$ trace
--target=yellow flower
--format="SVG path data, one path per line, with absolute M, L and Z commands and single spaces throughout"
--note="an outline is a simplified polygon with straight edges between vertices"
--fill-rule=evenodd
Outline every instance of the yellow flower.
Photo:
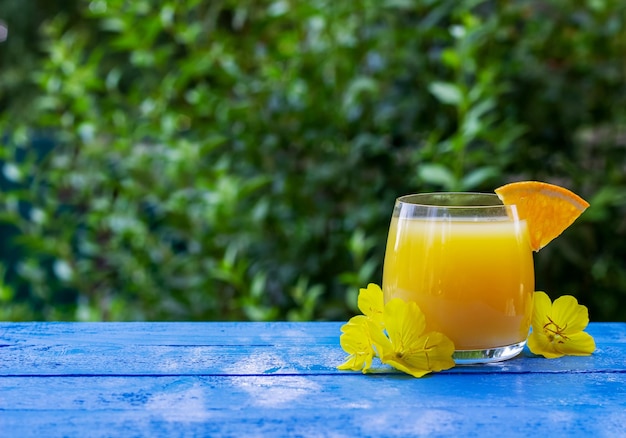
M 583 331 L 589 323 L 588 310 L 585 306 L 579 305 L 577 299 L 569 295 L 559 297 L 552 303 L 548 295 L 543 292 L 535 292 L 534 299 L 534 309 L 532 321 L 532 332 L 528 339 L 528 346 L 531 352 L 549 358 L 557 358 L 566 355 L 574 355 L 579 356 L 590 355 L 595 349 L 595 343 L 593 337 Z
M 454 345 L 451 340 L 441 333 L 433 332 L 423 334 L 425 327 L 425 317 L 415 302 L 405 302 L 400 299 L 392 299 L 384 306 L 384 323 L 388 337 L 378 338 L 374 340 L 378 352 L 382 362 L 390 365 L 399 370 L 416 377 L 421 377 L 432 371 L 440 371 L 454 367 L 455 363 L 452 357 L 454 350 Z
M 372 332 L 375 336 L 375 332 L 380 331 L 379 327 L 364 315 L 353 316 L 346 324 L 341 327 L 342 334 L 340 337 L 340 345 L 349 355 L 343 364 L 336 368 L 343 370 L 363 371 L 363 373 L 367 372 L 371 366 L 375 352 L 373 348 Z
M 378 284 L 370 283 L 367 288 L 361 288 L 359 293 L 357 302 L 359 310 L 366 316 L 375 322 L 381 324 L 383 323 L 384 301 L 383 292 Z
M 424 334 L 425 326 L 425 317 L 416 303 L 393 299 L 385 305 L 382 289 L 377 285 L 372 283 L 366 288 L 361 288 L 358 298 L 358 306 L 363 314 L 354 317 L 341 327 L 340 345 L 349 355 L 337 369 L 369 372 L 374 357 L 380 358 L 381 362 L 416 377 L 420 377 L 433 371 L 439 371 L 453 367 L 455 364 L 452 358 L 454 347 L 452 341 L 442 334 L 435 332 Z

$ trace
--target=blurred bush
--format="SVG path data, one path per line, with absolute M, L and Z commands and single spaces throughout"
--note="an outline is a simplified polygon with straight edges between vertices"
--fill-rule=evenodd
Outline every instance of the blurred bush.
M 593 205 L 563 236 L 536 255 L 537 287 L 553 295 L 572 294 L 589 307 L 592 320 L 626 320 L 626 190 L 626 58 L 626 7 L 618 0 L 577 2 L 547 1 L 366 0 L 355 2 L 274 0 L 148 1 L 102 0 L 62 2 L 32 1 L 19 7 L 1 8 L 10 36 L 0 47 L 0 129 L 2 133 L 0 215 L 3 236 L 0 266 L 0 318 L 12 320 L 273 320 L 344 319 L 354 311 L 358 288 L 380 280 L 386 234 L 394 199 L 404 193 L 435 190 L 489 190 L 514 179 L 537 179 L 569 186 Z

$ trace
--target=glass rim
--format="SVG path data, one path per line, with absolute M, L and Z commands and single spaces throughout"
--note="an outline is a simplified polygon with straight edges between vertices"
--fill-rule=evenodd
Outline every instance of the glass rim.
M 396 202 L 410 206 L 429 208 L 462 209 L 499 208 L 512 206 L 514 204 L 504 204 L 500 199 L 497 194 L 493 193 L 477 192 L 428 192 L 424 193 L 418 193 L 402 195 L 396 198 Z M 465 203 L 454 204 L 450 202 L 454 197 L 466 199 Z M 469 203 L 470 198 L 477 201 L 490 199 L 491 203 L 483 202 L 477 202 Z M 436 202 L 436 198 L 448 199 L 448 202 Z M 431 199 L 430 203 L 424 200 Z

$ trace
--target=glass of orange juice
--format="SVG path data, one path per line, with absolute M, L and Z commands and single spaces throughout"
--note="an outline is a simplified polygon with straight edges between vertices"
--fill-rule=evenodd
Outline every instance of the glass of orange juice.
M 394 297 L 416 302 L 424 314 L 428 331 L 438 331 L 450 338 L 455 344 L 454 361 L 459 364 L 496 362 L 512 358 L 521 352 L 528 336 L 532 313 L 532 300 L 534 288 L 534 274 L 533 259 L 526 222 L 519 219 L 514 205 L 503 205 L 496 194 L 468 193 L 429 193 L 403 196 L 397 199 L 391 220 L 384 262 L 383 289 L 386 302 Z

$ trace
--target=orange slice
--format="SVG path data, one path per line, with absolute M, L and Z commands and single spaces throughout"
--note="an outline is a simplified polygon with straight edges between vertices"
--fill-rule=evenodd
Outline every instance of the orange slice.
M 495 192 L 505 205 L 515 204 L 520 218 L 527 221 L 531 246 L 534 251 L 538 251 L 558 236 L 576 220 L 589 206 L 588 202 L 569 190 L 559 186 L 537 181 L 522 181 L 507 184 L 496 189 Z

